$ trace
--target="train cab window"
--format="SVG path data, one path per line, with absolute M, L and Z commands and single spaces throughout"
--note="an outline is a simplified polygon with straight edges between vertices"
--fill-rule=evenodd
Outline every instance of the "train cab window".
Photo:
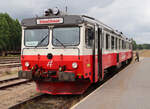
M 30 29 L 25 29 L 24 38 L 24 42 L 25 46 L 32 47 L 36 47 L 41 46 L 39 47 L 43 46 L 41 47 L 46 46 L 47 46 L 49 42 L 49 30 L 46 28 L 28 28 Z
M 115 42 L 116 42 L 115 46 L 116 44 L 115 49 L 118 49 L 118 39 L 117 37 Z
M 110 40 L 109 42 L 110 35 L 108 34 L 106 34 L 106 49 L 109 49 L 110 47 Z
M 93 44 L 94 34 L 94 29 L 90 28 L 87 28 L 86 30 L 85 41 L 86 44 L 88 48 L 89 46 L 91 48 Z
M 114 43 L 114 36 L 111 36 L 111 49 L 114 49 L 115 44 Z
M 66 46 L 75 46 L 79 45 L 80 41 L 80 28 L 78 27 L 57 27 L 59 28 L 54 28 L 53 31 L 52 44 L 55 46 L 63 46 L 61 45 Z

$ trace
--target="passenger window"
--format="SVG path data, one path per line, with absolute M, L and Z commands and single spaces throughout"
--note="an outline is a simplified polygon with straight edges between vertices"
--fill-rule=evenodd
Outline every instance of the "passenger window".
M 114 49 L 114 36 L 111 36 L 111 49 Z
M 124 49 L 124 40 L 122 40 L 122 49 Z
M 104 32 L 103 32 L 101 40 L 102 40 L 101 43 L 102 48 L 104 48 Z
M 132 49 L 132 44 L 129 44 L 129 49 Z
M 119 49 L 121 49 L 121 39 L 119 39 Z
M 85 42 L 88 48 L 89 46 L 91 48 L 93 44 L 94 34 L 94 29 L 90 28 L 87 28 L 86 31 Z
M 110 45 L 110 40 L 109 42 L 110 35 L 108 34 L 106 34 L 106 49 L 107 49 L 111 48 L 109 47 Z
M 127 45 L 126 47 L 127 44 L 125 40 L 124 43 L 124 49 L 126 49 Z
M 118 39 L 116 37 L 116 47 L 114 48 L 118 49 Z
M 129 49 L 129 41 L 127 44 L 127 49 Z

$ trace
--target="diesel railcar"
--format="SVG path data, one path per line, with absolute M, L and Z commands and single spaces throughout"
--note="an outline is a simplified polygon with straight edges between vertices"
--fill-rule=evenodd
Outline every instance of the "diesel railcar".
M 34 80 L 37 86 L 37 90 L 43 93 L 54 94 L 52 95 L 61 94 L 81 94 L 93 83 L 99 82 L 103 80 L 105 74 L 104 70 L 109 69 L 119 66 L 132 60 L 132 41 L 128 38 L 122 33 L 117 31 L 101 22 L 91 17 L 83 15 L 73 15 L 57 14 L 53 14 L 47 11 L 45 16 L 26 19 L 23 19 L 21 23 L 22 25 L 22 41 L 21 58 L 22 70 L 18 72 L 20 78 L 25 78 Z

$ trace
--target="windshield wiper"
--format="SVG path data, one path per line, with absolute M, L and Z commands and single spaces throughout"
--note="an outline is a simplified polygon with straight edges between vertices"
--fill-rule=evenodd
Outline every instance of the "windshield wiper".
M 57 41 L 65 48 L 65 46 L 61 41 L 56 38 L 54 39 Z
M 35 48 L 39 46 L 48 36 L 50 34 L 47 34 L 35 47 Z

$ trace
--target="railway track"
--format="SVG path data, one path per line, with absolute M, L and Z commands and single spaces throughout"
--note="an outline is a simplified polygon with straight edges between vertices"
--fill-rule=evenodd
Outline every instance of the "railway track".
M 35 83 L 31 81 L 32 82 L 25 82 L 21 84 L 18 85 L 16 84 L 12 86 L 2 89 L 0 89 L 0 97 L 1 95 L 0 104 L 0 109 L 7 109 L 15 104 L 20 103 L 18 102 L 23 101 L 29 98 L 38 94 L 38 92 L 36 92 L 36 87 Z
M 53 95 L 55 96 L 51 95 L 44 94 L 32 97 L 10 107 L 9 109 L 33 109 L 31 108 L 38 109 L 47 109 L 45 108 L 54 109 L 68 109 L 75 104 L 91 93 L 104 83 L 106 82 L 116 74 L 121 71 L 124 67 L 122 67 L 122 68 L 113 73 L 109 74 L 110 73 L 107 73 L 105 78 L 102 82 L 95 84 L 94 84 L 88 88 L 88 90 L 82 95 Z
M 6 68 L 19 67 L 21 66 L 20 59 L 17 57 L 13 57 L 15 58 L 12 57 L 10 58 L 0 58 L 0 70 L 2 68 Z
M 0 69 L 5 68 L 20 67 L 21 65 L 21 63 L 13 63 L 9 64 L 2 64 L 0 65 Z
M 0 83 L 0 90 L 3 90 L 7 88 L 15 86 L 26 83 L 31 81 L 32 80 L 20 79 L 17 77 L 14 78 L 7 79 L 5 80 L 1 80 Z
M 15 60 L 13 61 L 0 61 L 0 64 L 7 64 L 16 63 L 20 63 L 20 60 Z
M 3 79 L 5 80 L 0 80 L 0 84 L 6 82 L 19 79 L 18 77 L 13 77 L 15 78 Z
M 20 58 L 0 58 L 0 64 L 13 63 L 20 62 Z
M 0 58 L 0 62 L 7 61 L 19 61 L 21 59 L 19 58 Z

